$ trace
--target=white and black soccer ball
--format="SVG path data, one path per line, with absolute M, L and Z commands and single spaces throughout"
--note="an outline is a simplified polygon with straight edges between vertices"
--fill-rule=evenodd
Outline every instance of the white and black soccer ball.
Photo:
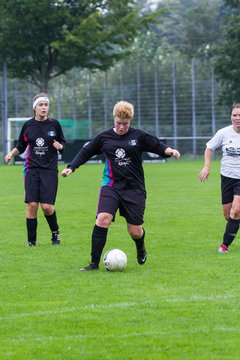
M 123 271 L 126 268 L 127 264 L 127 257 L 125 253 L 121 250 L 117 249 L 111 249 L 105 253 L 103 259 L 103 263 L 106 270 L 113 272 L 119 271 Z

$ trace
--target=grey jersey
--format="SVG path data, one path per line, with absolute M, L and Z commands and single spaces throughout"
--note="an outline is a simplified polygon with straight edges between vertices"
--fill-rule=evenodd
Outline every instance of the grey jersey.
M 234 131 L 232 124 L 219 130 L 215 135 L 206 145 L 208 149 L 214 150 L 222 146 L 221 172 L 221 174 L 224 176 L 237 179 L 240 179 L 240 134 Z

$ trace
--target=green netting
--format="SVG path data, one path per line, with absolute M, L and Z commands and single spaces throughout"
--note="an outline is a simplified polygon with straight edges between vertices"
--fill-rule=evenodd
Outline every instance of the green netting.
M 64 134 L 66 139 L 74 140 L 77 139 L 88 139 L 89 133 L 88 125 L 89 123 L 87 119 L 74 120 L 70 119 L 62 119 L 59 121 L 63 129 Z
M 88 125 L 89 123 L 87 119 L 71 120 L 73 119 L 61 119 L 59 121 L 63 129 L 64 137 L 65 135 L 66 140 L 70 140 L 87 139 L 89 138 L 89 127 Z M 12 122 L 11 123 L 11 138 L 14 139 L 18 139 L 19 134 L 24 123 L 27 119 L 25 119 L 21 120 L 16 118 L 16 121 Z

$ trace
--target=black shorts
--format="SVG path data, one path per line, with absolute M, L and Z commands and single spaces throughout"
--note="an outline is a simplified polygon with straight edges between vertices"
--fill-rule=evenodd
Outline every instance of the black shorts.
M 127 223 L 134 225 L 142 225 L 144 221 L 143 220 L 145 208 L 146 198 L 146 192 L 139 189 L 117 190 L 108 186 L 104 186 L 100 189 L 98 205 L 97 214 L 104 212 L 109 213 L 113 215 L 113 222 L 118 208 L 121 217 L 122 216 L 126 219 Z
M 54 205 L 56 199 L 58 184 L 58 171 L 49 169 L 33 168 L 28 171 L 25 175 L 25 203 L 34 202 L 50 204 Z
M 221 176 L 221 184 L 222 200 L 222 204 L 228 204 L 232 202 L 235 194 L 240 196 L 240 179 L 235 179 L 223 176 L 222 174 Z

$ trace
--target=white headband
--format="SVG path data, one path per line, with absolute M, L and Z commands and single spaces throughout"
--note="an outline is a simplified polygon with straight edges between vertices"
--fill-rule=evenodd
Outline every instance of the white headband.
M 48 97 L 40 97 L 36 99 L 33 103 L 33 109 L 35 109 L 36 105 L 40 102 L 47 102 L 49 105 L 49 101 Z

